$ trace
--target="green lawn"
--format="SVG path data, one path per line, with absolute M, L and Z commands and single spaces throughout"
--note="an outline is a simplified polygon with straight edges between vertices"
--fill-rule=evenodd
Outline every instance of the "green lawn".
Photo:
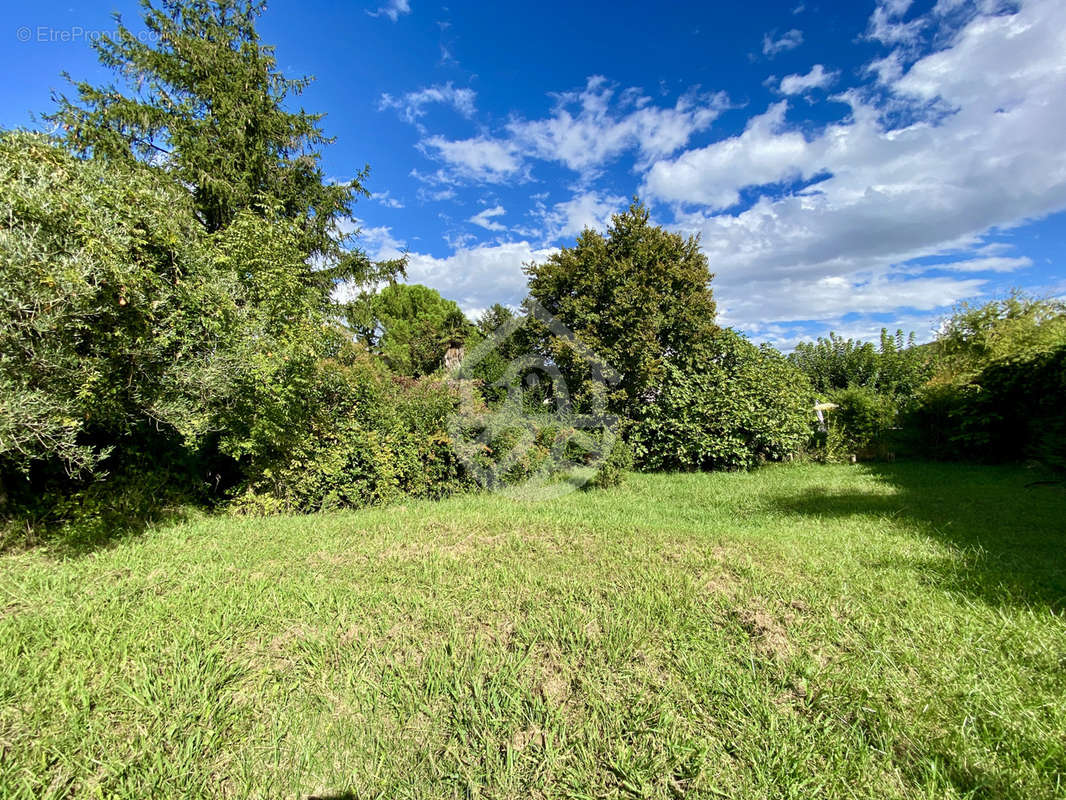
M 482 495 L 361 512 L 289 518 L 204 518 L 155 529 L 91 552 L 39 549 L 0 557 L 0 796 L 7 797 L 617 797 L 1066 797 L 1066 491 L 1027 469 L 901 464 L 854 467 L 780 466 L 751 473 L 631 476 L 624 487 L 533 503 Z

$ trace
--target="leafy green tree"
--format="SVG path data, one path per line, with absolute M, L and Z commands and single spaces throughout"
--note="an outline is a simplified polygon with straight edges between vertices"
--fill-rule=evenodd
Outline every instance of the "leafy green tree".
M 494 345 L 489 351 L 483 353 L 477 363 L 467 368 L 467 372 L 480 382 L 480 392 L 487 403 L 494 404 L 501 402 L 507 395 L 509 388 L 508 381 L 523 380 L 528 376 L 524 374 L 509 375 L 508 369 L 513 359 L 528 355 L 533 349 L 526 326 L 515 324 L 518 318 L 510 308 L 497 303 L 482 312 L 476 323 L 477 334 L 469 340 L 469 346 L 473 347 L 483 339 L 493 337 Z M 525 395 L 529 403 L 534 404 L 543 399 L 543 392 L 531 391 L 528 386 Z M 508 325 L 515 329 L 508 334 Z
M 514 312 L 509 308 L 497 302 L 483 311 L 476 322 L 476 326 L 481 333 L 485 336 L 491 335 L 500 328 L 515 318 Z
M 306 257 L 300 268 L 315 271 L 324 302 L 337 281 L 364 283 L 393 275 L 404 267 L 402 260 L 373 264 L 364 253 L 350 247 L 355 232 L 344 233 L 355 199 L 365 194 L 366 168 L 345 184 L 328 181 L 319 164 L 321 148 L 333 141 L 321 131 L 322 114 L 286 110 L 285 105 L 305 89 L 311 78 L 289 79 L 278 71 L 272 48 L 262 44 L 254 25 L 266 4 L 257 0 L 142 0 L 145 27 L 153 35 L 150 42 L 136 35 L 116 15 L 116 31 L 93 42 L 101 63 L 118 74 L 122 85 L 95 86 L 85 81 L 74 83 L 78 97 L 57 96 L 58 110 L 47 118 L 61 125 L 68 144 L 75 152 L 121 162 L 139 160 L 156 166 L 192 192 L 195 214 L 209 234 L 226 228 L 243 209 L 265 218 L 292 221 L 298 230 L 298 245 Z
M 0 456 L 8 465 L 26 473 L 34 462 L 59 462 L 73 473 L 95 468 L 114 446 L 152 419 L 168 426 L 181 422 L 162 411 L 176 406 L 167 395 L 170 374 L 200 355 L 216 350 L 225 333 L 233 286 L 217 279 L 202 230 L 195 220 L 189 196 L 172 185 L 160 185 L 150 170 L 133 163 L 121 169 L 76 159 L 44 139 L 26 133 L 0 135 L 0 213 L 5 229 L 0 241 L 0 399 Z
M 869 386 L 877 380 L 877 352 L 871 343 L 838 336 L 834 331 L 826 338 L 820 337 L 814 342 L 799 342 L 789 359 L 807 375 L 816 391 L 825 393 L 854 386 Z
M 769 460 L 782 460 L 802 449 L 810 435 L 812 390 L 804 375 L 770 346 L 756 347 L 732 329 L 721 329 L 683 360 L 669 358 L 664 365 L 664 377 L 657 390 L 657 397 L 634 428 L 632 438 L 637 462 L 645 470 L 676 469 L 747 469 Z
M 1007 297 L 976 306 L 963 302 L 943 324 L 935 344 L 941 363 L 939 380 L 964 380 L 969 376 L 1000 360 L 1028 358 L 1066 344 L 1066 303 L 1058 299 L 1033 297 L 1015 290 Z
M 476 331 L 455 302 L 444 298 L 435 290 L 422 285 L 392 283 L 376 293 L 366 293 L 347 309 L 349 324 L 371 352 L 379 353 L 391 369 L 399 374 L 413 376 L 427 375 L 441 369 L 446 351 L 450 348 L 464 345 Z
M 631 419 L 639 419 L 657 394 L 657 388 L 666 375 L 666 360 L 682 361 L 715 333 L 715 304 L 709 284 L 712 277 L 696 237 L 685 238 L 651 223 L 648 209 L 635 200 L 627 211 L 614 216 L 605 236 L 587 228 L 578 238 L 576 245 L 526 267 L 531 297 L 569 328 L 589 349 L 619 374 L 619 381 L 608 396 L 608 409 Z M 566 374 L 572 395 L 579 400 L 595 389 L 590 383 L 591 367 L 567 342 L 545 334 L 542 339 L 545 354 Z
M 902 330 L 898 328 L 895 334 L 891 336 L 884 327 L 881 331 L 877 359 L 878 368 L 875 388 L 878 392 L 898 398 L 905 404 L 915 397 L 920 389 L 930 378 L 934 372 L 936 354 L 934 349 L 927 345 L 918 345 L 913 331 L 905 338 Z

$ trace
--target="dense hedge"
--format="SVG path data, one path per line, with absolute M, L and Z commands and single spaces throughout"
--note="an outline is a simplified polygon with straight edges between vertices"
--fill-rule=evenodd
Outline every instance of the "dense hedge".
M 390 375 L 365 356 L 349 358 L 349 363 L 333 360 L 320 363 L 304 397 L 309 409 L 305 424 L 289 446 L 271 458 L 259 459 L 247 466 L 245 488 L 234 503 L 234 509 L 245 512 L 305 511 L 384 504 L 406 497 L 439 498 L 464 487 L 462 466 L 446 432 L 446 418 L 455 405 L 454 392 L 437 380 L 417 380 Z
M 771 347 L 756 347 L 733 330 L 720 329 L 705 348 L 685 359 L 669 361 L 665 366 L 665 377 L 656 396 L 633 427 L 632 437 L 637 464 L 643 469 L 747 469 L 763 461 L 782 460 L 802 450 L 810 435 L 812 392 L 806 377 Z
M 1055 468 L 1066 467 L 1066 344 L 1052 349 L 1016 358 L 999 359 L 989 364 L 968 380 L 955 383 L 933 383 L 924 392 L 923 401 L 910 420 L 927 454 L 939 458 L 1008 461 L 1035 459 Z

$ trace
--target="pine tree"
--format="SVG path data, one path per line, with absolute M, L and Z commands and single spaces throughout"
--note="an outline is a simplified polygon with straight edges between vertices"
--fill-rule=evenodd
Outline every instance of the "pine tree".
M 266 6 L 261 0 L 141 0 L 147 36 L 135 34 L 116 14 L 116 31 L 94 42 L 100 62 L 118 73 L 121 85 L 98 86 L 72 81 L 78 98 L 57 95 L 58 110 L 47 118 L 61 126 L 68 146 L 81 155 L 107 159 L 147 161 L 166 172 L 192 193 L 198 218 L 208 232 L 223 230 L 244 209 L 268 219 L 295 221 L 301 232 L 301 244 L 325 298 L 338 280 L 365 283 L 403 271 L 403 261 L 376 263 L 350 244 L 357 232 L 344 232 L 357 197 L 366 195 L 366 166 L 346 184 L 328 181 L 319 163 L 320 149 L 334 141 L 322 132 L 322 115 L 285 108 L 312 82 L 310 77 L 290 79 L 278 71 L 273 48 L 262 44 L 254 25 Z

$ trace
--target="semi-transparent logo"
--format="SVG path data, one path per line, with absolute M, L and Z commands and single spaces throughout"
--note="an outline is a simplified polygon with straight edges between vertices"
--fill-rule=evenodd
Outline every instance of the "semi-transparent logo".
M 450 373 L 459 390 L 459 409 L 448 418 L 448 429 L 466 469 L 483 488 L 526 499 L 551 498 L 581 488 L 596 477 L 616 445 L 619 434 L 619 417 L 606 412 L 608 395 L 618 382 L 618 374 L 561 322 L 531 298 L 524 305 L 522 315 L 510 318 L 469 351 Z M 571 387 L 552 354 L 565 353 L 570 375 L 579 374 L 581 385 Z M 536 346 L 522 346 L 522 342 L 536 342 Z

